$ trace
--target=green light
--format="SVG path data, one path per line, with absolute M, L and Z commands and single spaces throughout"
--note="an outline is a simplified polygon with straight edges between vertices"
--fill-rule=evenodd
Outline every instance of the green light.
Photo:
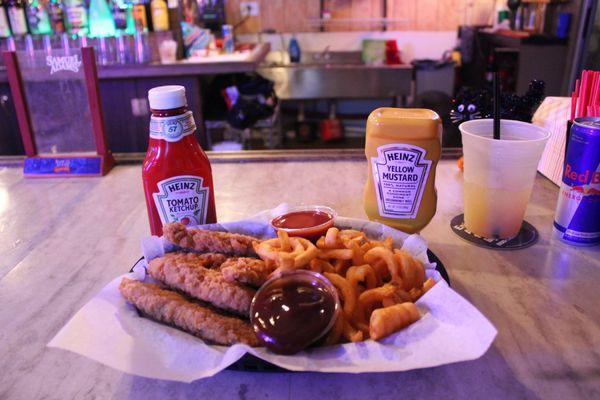
M 125 33 L 128 34 L 132 35 L 136 33 L 135 22 L 133 18 L 133 12 L 131 3 L 127 3 L 126 6 L 127 6 L 126 15 L 126 26 Z
M 106 1 L 107 0 L 91 0 L 89 10 L 89 31 L 91 37 L 97 37 L 116 36 L 116 29 L 114 20 L 110 9 Z

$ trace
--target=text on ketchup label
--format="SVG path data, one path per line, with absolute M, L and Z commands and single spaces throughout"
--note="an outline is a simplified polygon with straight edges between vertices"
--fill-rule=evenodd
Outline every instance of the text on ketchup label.
M 160 181 L 158 185 L 159 192 L 153 194 L 154 200 L 162 223 L 181 222 L 186 225 L 200 225 L 206 223 L 206 218 L 209 193 L 209 188 L 203 186 L 203 181 L 202 177 L 192 176 L 177 176 Z

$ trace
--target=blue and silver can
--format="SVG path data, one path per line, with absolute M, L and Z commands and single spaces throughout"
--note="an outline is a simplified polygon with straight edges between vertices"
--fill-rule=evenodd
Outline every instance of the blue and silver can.
M 563 174 L 554 222 L 554 229 L 557 236 L 569 244 L 582 246 L 600 244 L 600 117 L 582 117 L 574 120 L 568 142 Z
M 222 27 L 223 45 L 223 49 L 225 53 L 233 53 L 234 51 L 234 46 L 233 29 L 232 25 L 223 25 Z

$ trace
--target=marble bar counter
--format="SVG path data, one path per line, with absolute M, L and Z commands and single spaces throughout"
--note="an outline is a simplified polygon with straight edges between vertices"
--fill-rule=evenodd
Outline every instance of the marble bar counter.
M 575 248 L 552 239 L 552 223 L 558 188 L 539 175 L 525 218 L 539 230 L 541 240 L 531 248 L 517 251 L 490 251 L 465 243 L 450 230 L 449 221 L 462 211 L 462 177 L 452 160 L 442 160 L 437 173 L 438 212 L 422 233 L 448 270 L 453 288 L 475 305 L 496 327 L 499 335 L 487 353 L 478 360 L 400 373 L 362 374 L 336 374 L 224 371 L 213 377 L 188 384 L 160 381 L 127 375 L 77 355 L 45 346 L 70 317 L 114 277 L 125 272 L 140 255 L 139 240 L 149 232 L 141 182 L 140 164 L 118 166 L 103 178 L 24 179 L 20 168 L 0 166 L 0 399 L 307 399 L 600 399 L 600 248 Z M 367 174 L 364 160 L 343 160 L 218 162 L 213 165 L 218 217 L 221 221 L 240 219 L 283 202 L 330 205 L 342 216 L 364 218 L 361 190 Z

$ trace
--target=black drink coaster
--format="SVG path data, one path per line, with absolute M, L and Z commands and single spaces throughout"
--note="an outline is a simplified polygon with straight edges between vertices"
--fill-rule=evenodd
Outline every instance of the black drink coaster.
M 515 237 L 508 239 L 503 239 L 485 238 L 468 231 L 464 225 L 464 214 L 460 214 L 452 219 L 450 225 L 453 232 L 463 239 L 480 247 L 499 250 L 512 250 L 523 249 L 531 246 L 536 243 L 539 235 L 535 227 L 526 221 L 523 221 L 520 231 Z

